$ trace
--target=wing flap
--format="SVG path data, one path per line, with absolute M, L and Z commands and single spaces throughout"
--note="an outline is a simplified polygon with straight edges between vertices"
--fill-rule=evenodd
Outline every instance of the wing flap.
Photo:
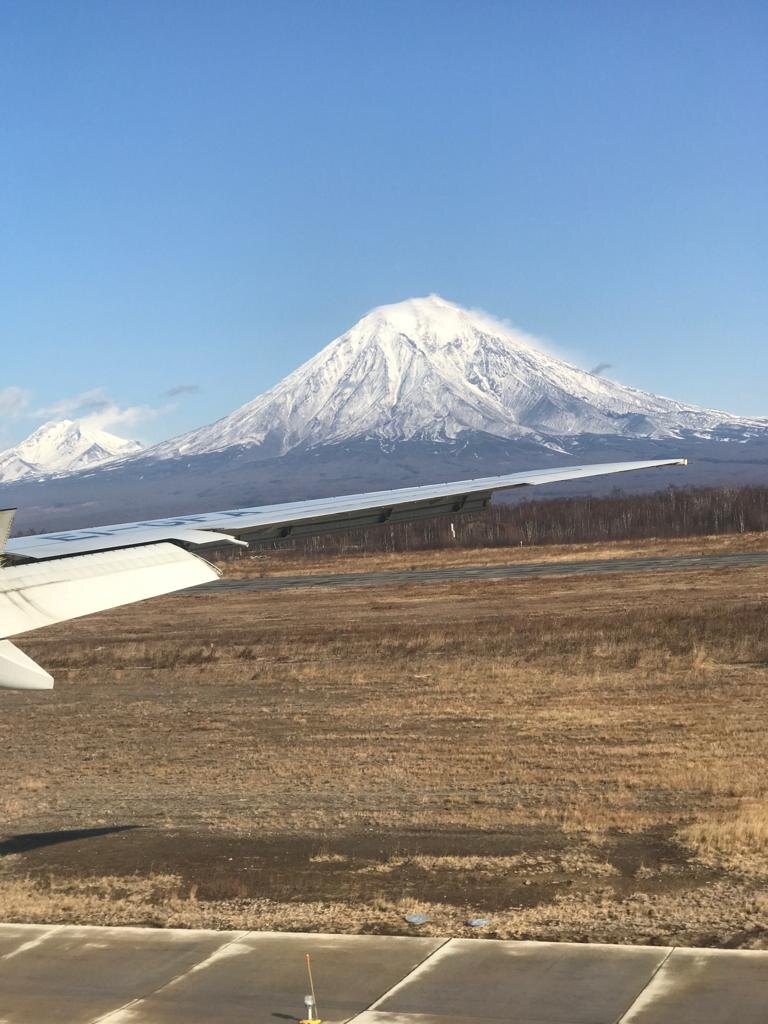
M 416 503 L 402 506 L 387 505 L 351 512 L 332 513 L 314 518 L 288 520 L 245 527 L 239 535 L 251 541 L 264 541 L 294 537 L 306 537 L 387 523 L 411 522 L 443 515 L 456 515 L 480 511 L 487 508 L 493 493 L 488 491 L 475 494 L 454 496 L 447 500 L 436 500 L 420 504 Z
M 0 574 L 0 637 L 6 638 L 60 622 L 215 580 L 220 574 L 202 558 L 170 542 L 4 568 Z

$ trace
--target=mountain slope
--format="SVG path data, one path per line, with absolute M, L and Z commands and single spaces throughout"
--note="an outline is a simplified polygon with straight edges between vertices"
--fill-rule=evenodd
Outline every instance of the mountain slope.
M 101 429 L 65 419 L 44 424 L 18 445 L 0 453 L 0 484 L 29 479 L 70 473 L 92 467 L 112 458 L 134 454 L 142 450 L 142 446 L 136 442 L 123 439 Z
M 542 445 L 559 447 L 556 439 L 582 434 L 661 438 L 695 432 L 704 436 L 736 429 L 748 432 L 768 430 L 768 420 L 745 419 L 660 397 L 592 375 L 536 347 L 529 338 L 485 315 L 468 311 L 435 296 L 377 308 L 274 387 L 217 422 L 148 450 L 147 456 L 166 459 L 222 451 L 232 446 L 258 447 L 270 458 L 296 448 L 360 439 L 388 441 L 455 439 L 468 430 L 507 439 L 536 437 Z

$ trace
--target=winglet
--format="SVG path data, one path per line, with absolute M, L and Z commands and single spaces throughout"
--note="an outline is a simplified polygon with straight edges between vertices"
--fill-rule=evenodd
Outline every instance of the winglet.
M 0 558 L 4 553 L 9 538 L 16 509 L 5 509 L 0 511 Z

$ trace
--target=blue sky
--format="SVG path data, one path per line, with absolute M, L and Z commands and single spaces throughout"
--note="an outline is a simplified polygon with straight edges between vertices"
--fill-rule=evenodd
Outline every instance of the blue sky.
M 153 441 L 212 420 L 271 385 L 375 305 L 433 292 L 468 306 L 481 307 L 544 339 L 586 367 L 607 361 L 615 378 L 653 391 L 742 413 L 768 415 L 768 6 L 764 2 L 408 0 L 282 0 L 151 0 L 4 0 L 0 5 L 0 444 L 20 439 L 45 416 L 80 409 L 101 410 L 115 432 Z

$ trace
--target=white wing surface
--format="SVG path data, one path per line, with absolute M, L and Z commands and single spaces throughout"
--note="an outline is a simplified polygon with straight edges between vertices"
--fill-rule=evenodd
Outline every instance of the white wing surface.
M 0 688 L 50 688 L 52 679 L 11 644 L 6 639 L 44 626 L 193 586 L 217 578 L 217 572 L 193 551 L 229 543 L 243 545 L 251 541 L 307 536 L 328 531 L 483 510 L 496 491 L 645 469 L 686 464 L 684 459 L 615 463 L 542 470 L 460 481 L 124 524 L 11 539 L 6 543 L 5 558 L 11 563 L 0 570 Z M 8 513 L 0 523 L 0 537 L 9 521 Z
M 115 551 L 109 551 L 4 568 L 0 575 L 0 631 L 5 638 L 53 624 L 218 579 L 220 574 L 206 561 L 172 543 L 165 542 Z

